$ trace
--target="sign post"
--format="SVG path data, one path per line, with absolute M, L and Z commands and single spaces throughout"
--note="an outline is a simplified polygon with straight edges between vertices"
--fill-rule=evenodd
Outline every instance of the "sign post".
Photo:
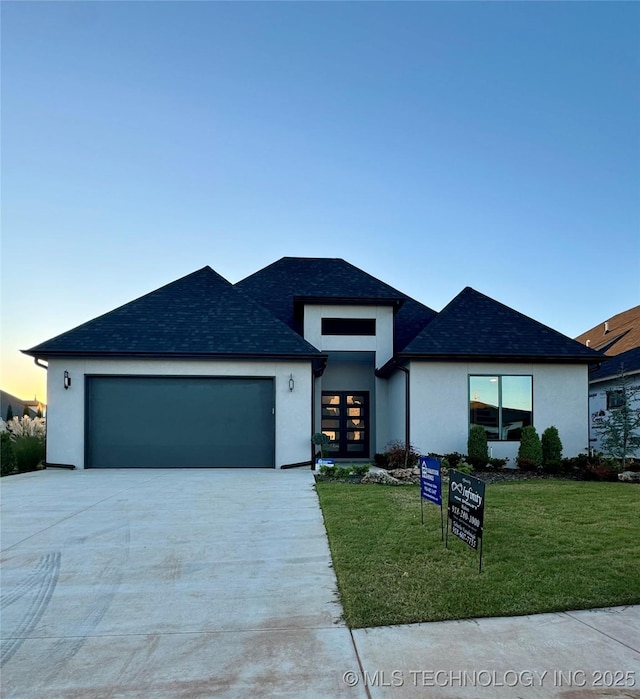
M 444 540 L 444 527 L 441 488 L 441 465 L 439 459 L 432 457 L 420 456 L 420 483 L 421 505 L 421 520 L 424 525 L 424 500 L 440 506 L 441 522 L 441 540 Z
M 451 532 L 475 550 L 479 550 L 479 574 L 482 569 L 483 527 L 485 495 L 485 483 L 479 479 L 461 472 L 449 469 L 449 478 L 447 532 L 446 546 L 448 547 L 449 519 L 451 522 Z

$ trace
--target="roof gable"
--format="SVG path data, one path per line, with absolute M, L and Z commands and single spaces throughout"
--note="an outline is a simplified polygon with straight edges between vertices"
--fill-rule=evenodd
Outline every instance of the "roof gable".
M 419 355 L 425 358 L 519 359 L 532 359 L 586 361 L 601 361 L 602 355 L 562 334 L 478 292 L 467 286 L 463 291 L 450 302 L 424 330 L 405 348 L 401 355 Z
M 25 351 L 29 355 L 46 358 L 53 356 L 190 356 L 239 355 L 262 356 L 285 355 L 301 356 L 320 355 L 318 351 L 245 294 L 207 266 L 99 317 Z
M 337 303 L 351 301 L 393 303 L 398 307 L 395 320 L 395 350 L 403 347 L 436 316 L 436 312 L 344 260 L 340 258 L 316 258 L 284 257 L 237 283 L 236 287 L 241 289 L 270 311 L 295 331 L 302 334 L 302 318 L 296 315 L 296 299 L 332 300 Z

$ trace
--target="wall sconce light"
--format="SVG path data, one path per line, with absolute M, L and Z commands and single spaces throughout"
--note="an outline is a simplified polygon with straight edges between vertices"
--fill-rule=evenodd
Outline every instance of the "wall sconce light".
M 291 375 L 290 373 L 289 383 L 288 381 L 289 391 L 292 392 L 293 392 L 295 384 L 292 373 Z
M 71 378 L 68 371 L 64 370 L 64 389 L 66 390 L 70 388 L 71 384 Z

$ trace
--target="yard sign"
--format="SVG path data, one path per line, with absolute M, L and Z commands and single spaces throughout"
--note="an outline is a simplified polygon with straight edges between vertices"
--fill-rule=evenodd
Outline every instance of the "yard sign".
M 424 500 L 440 506 L 441 514 L 441 535 L 444 540 L 444 531 L 441 490 L 441 467 L 440 460 L 434 457 L 420 456 L 419 462 L 420 466 L 420 483 L 421 505 L 421 517 L 423 525 L 424 523 Z
M 451 532 L 474 549 L 480 550 L 479 571 L 481 573 L 482 563 L 483 522 L 484 517 L 485 483 L 479 479 L 461 472 L 449 469 L 449 485 L 447 531 L 447 545 L 448 543 L 449 521 L 451 519 Z

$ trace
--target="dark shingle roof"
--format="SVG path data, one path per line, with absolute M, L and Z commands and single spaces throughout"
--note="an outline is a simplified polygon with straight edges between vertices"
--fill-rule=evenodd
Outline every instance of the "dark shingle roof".
M 401 355 L 407 355 L 451 359 L 461 358 L 514 360 L 521 359 L 580 361 L 588 362 L 601 360 L 602 355 L 562 334 L 466 286 L 463 291 L 450 302 L 424 330 L 405 348 Z
M 209 356 L 215 355 L 276 356 L 308 357 L 321 355 L 316 349 L 209 267 L 205 267 L 197 271 L 65 333 L 25 351 L 29 355 L 45 358 L 56 356 Z
M 590 381 L 606 380 L 607 379 L 617 377 L 624 368 L 625 373 L 636 373 L 640 372 L 640 347 L 636 347 L 625 352 L 618 354 L 604 362 L 598 367 L 591 372 L 589 377 Z
M 395 350 L 401 349 L 436 316 L 436 312 L 340 258 L 312 258 L 284 257 L 237 283 L 236 287 L 241 289 L 274 314 L 296 332 L 302 333 L 302 317 L 296 315 L 296 299 L 323 299 L 346 302 L 350 299 L 383 303 L 391 303 L 399 307 L 395 321 Z

